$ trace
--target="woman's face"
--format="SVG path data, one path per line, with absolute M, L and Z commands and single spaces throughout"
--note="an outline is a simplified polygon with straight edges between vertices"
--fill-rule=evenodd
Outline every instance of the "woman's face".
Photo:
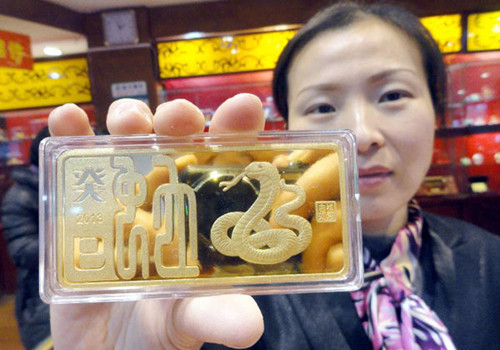
M 356 135 L 358 156 L 359 182 L 363 228 L 364 234 L 393 234 L 406 224 L 407 216 L 407 204 L 417 191 L 430 165 L 433 147 L 435 115 L 420 54 L 414 41 L 394 27 L 377 19 L 367 18 L 358 21 L 345 28 L 324 32 L 310 42 L 296 55 L 289 70 L 288 81 L 289 128 L 293 130 L 302 129 L 312 130 L 349 129 Z

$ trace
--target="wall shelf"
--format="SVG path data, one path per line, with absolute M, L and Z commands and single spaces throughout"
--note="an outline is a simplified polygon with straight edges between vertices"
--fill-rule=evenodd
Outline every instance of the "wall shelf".
M 494 124 L 490 125 L 482 125 L 478 126 L 474 125 L 459 127 L 448 127 L 440 128 L 436 130 L 436 137 L 447 138 L 457 137 L 485 133 L 500 132 L 500 124 Z

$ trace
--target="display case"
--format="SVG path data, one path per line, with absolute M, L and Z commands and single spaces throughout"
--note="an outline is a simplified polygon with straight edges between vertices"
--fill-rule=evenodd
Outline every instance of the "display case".
M 500 51 L 445 55 L 448 75 L 448 101 L 444 124 L 437 127 L 432 166 L 419 194 L 421 195 L 420 201 L 426 209 L 468 220 L 500 234 L 500 225 L 492 222 L 495 217 L 494 212 L 500 208 L 500 179 L 498 175 L 500 171 Z M 480 202 L 488 203 L 488 206 L 480 206 L 482 213 L 474 214 Z
M 443 176 L 450 175 L 454 177 L 460 193 L 500 192 L 500 180 L 497 175 L 500 169 L 500 52 L 488 52 L 484 53 L 445 55 L 448 73 L 448 104 L 445 117 L 445 125 L 437 128 L 432 170 L 431 168 L 429 176 Z M 478 188 L 471 187 L 477 178 L 483 178 L 486 186 Z
M 205 116 L 207 129 L 216 109 L 220 105 L 227 99 L 239 93 L 251 93 L 257 96 L 261 99 L 263 106 L 266 120 L 265 127 L 266 130 L 283 130 L 287 127 L 284 119 L 280 116 L 274 104 L 272 93 L 272 71 L 261 71 L 257 72 L 219 75 L 200 77 L 171 79 L 163 81 L 164 93 L 164 100 L 169 101 L 180 98 L 188 100 L 196 105 L 201 109 Z

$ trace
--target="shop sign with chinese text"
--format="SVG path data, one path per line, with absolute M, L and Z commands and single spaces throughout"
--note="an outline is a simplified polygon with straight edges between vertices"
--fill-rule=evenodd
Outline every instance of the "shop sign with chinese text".
M 31 55 L 30 40 L 29 36 L 0 30 L 0 67 L 4 67 L 28 69 L 32 69 L 33 63 L 33 59 Z

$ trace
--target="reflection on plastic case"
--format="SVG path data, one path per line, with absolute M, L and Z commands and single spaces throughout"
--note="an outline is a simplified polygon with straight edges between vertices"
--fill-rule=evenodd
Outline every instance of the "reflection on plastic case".
M 41 263 L 41 294 L 44 301 L 53 303 L 133 300 L 155 297 L 182 297 L 236 292 L 258 294 L 346 290 L 357 289 L 362 282 L 361 241 L 354 138 L 349 131 L 309 132 L 263 133 L 257 135 L 232 135 L 206 134 L 185 138 L 151 136 L 47 138 L 41 145 Z

